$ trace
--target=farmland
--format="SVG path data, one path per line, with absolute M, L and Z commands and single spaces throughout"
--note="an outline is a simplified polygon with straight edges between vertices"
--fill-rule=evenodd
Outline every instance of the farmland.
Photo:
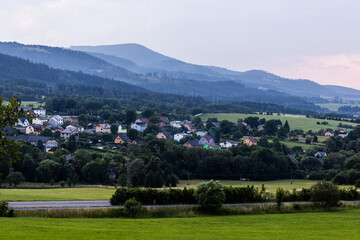
M 0 218 L 0 224 L 2 227 L 0 231 L 0 239 L 9 239 L 13 240 L 20 239 L 130 239 L 221 239 L 281 239 L 315 239 L 319 240 L 324 239 L 328 240 L 335 239 L 359 239 L 360 231 L 358 227 L 360 223 L 360 209 L 342 211 L 284 214 L 239 215 L 237 216 L 207 216 L 188 218 L 166 218 L 144 219 L 92 219 L 84 218 L 78 219 L 36 218 L 32 217 Z
M 323 108 L 325 108 L 329 109 L 329 110 L 334 112 L 338 111 L 339 108 L 344 106 L 348 106 L 355 107 L 360 105 L 348 104 L 344 104 L 330 103 L 327 103 L 323 104 L 315 104 Z
M 291 115 L 287 114 L 278 116 L 279 115 L 270 115 L 250 114 L 228 113 L 210 113 L 201 115 L 202 121 L 207 121 L 208 118 L 216 118 L 220 121 L 224 120 L 228 120 L 235 123 L 239 119 L 245 119 L 246 117 L 253 116 L 259 117 L 260 119 L 265 118 L 266 120 L 275 119 L 280 119 L 283 123 L 287 120 L 289 123 L 291 129 L 301 129 L 305 131 L 313 130 L 314 131 L 318 131 L 321 129 L 328 129 L 326 128 L 334 129 L 338 128 L 339 123 L 356 126 L 357 124 L 345 122 L 330 120 L 324 120 L 320 119 L 308 118 L 303 115 Z M 324 121 L 328 122 L 328 125 L 320 125 L 316 122 L 322 122 Z

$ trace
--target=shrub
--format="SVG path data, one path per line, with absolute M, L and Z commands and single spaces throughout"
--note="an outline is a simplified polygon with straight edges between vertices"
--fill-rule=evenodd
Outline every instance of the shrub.
M 356 179 L 355 187 L 360 188 L 360 179 L 358 179 L 357 181 Z
M 276 191 L 276 202 L 278 210 L 280 211 L 281 206 L 284 199 L 285 193 L 284 189 L 280 188 L 279 187 Z
M 131 217 L 135 217 L 141 213 L 142 211 L 142 204 L 139 202 L 134 198 L 131 198 L 127 200 L 124 205 L 125 213 L 127 216 Z
M 66 184 L 66 182 L 64 181 L 60 181 L 59 183 L 62 188 L 64 188 Z
M 194 196 L 197 201 L 201 206 L 203 210 L 210 211 L 214 211 L 218 210 L 222 207 L 223 203 L 225 200 L 225 194 L 224 189 L 222 185 L 219 181 L 215 181 L 211 180 L 211 181 L 201 183 L 197 188 L 196 192 L 195 192 Z
M 310 188 L 311 192 L 311 201 L 316 204 L 320 203 L 323 208 L 326 209 L 330 209 L 331 207 L 335 207 L 339 206 L 339 192 L 338 187 L 334 184 L 330 182 L 324 181 L 317 183 Z
M 2 201 L 4 202 L 0 202 L 0 217 L 14 217 L 14 211 L 13 209 L 9 209 L 8 204 L 9 203 Z

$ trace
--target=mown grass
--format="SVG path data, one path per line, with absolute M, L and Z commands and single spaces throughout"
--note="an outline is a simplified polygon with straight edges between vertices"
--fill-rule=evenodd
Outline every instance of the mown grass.
M 237 239 L 248 240 L 253 239 L 282 240 L 314 239 L 319 240 L 348 239 L 355 240 L 360 239 L 360 210 L 352 210 L 325 212 L 319 212 L 288 214 L 271 214 L 224 216 L 207 216 L 187 218 L 164 218 L 142 219 L 103 219 L 73 218 L 67 219 L 49 218 L 29 217 L 7 218 L 0 218 L 0 239 L 39 239 L 109 239 L 154 239 L 158 240 L 165 239 L 192 239 L 196 240 L 205 239 Z
M 97 188 L 65 188 L 43 189 L 0 189 L 0 201 L 44 201 L 79 200 L 108 200 L 116 190 L 113 188 Z
M 287 119 L 291 129 L 301 129 L 307 132 L 308 130 L 318 131 L 321 129 L 337 129 L 339 124 L 339 123 L 356 126 L 357 124 L 346 122 L 330 120 L 326 120 L 310 118 L 306 118 L 306 116 L 302 115 L 293 115 L 287 114 L 279 116 L 275 115 L 270 115 L 250 114 L 228 113 L 210 113 L 201 115 L 202 121 L 207 121 L 208 118 L 216 118 L 220 121 L 224 120 L 228 120 L 235 123 L 239 119 L 245 119 L 246 117 L 253 116 L 259 117 L 260 119 L 265 118 L 266 120 L 275 119 L 280 119 L 284 124 Z M 322 122 L 324 121 L 328 122 L 328 125 L 318 125 L 317 122 Z

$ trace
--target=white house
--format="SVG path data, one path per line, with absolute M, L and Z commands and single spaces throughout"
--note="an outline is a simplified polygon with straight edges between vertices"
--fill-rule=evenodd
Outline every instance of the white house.
M 207 132 L 205 131 L 197 131 L 195 134 L 200 137 L 203 137 L 207 135 Z
M 181 124 L 182 126 L 181 121 L 171 121 L 170 124 L 172 127 L 177 128 L 181 128 Z
M 191 136 L 191 134 L 183 133 L 178 133 L 174 135 L 174 140 L 179 142 L 181 139 L 187 136 Z
M 33 109 L 34 114 L 38 116 L 45 116 L 46 114 L 46 109 L 40 107 L 38 108 Z
M 141 132 L 145 131 L 146 127 L 147 128 L 149 120 L 148 122 L 148 120 L 144 118 L 145 119 L 137 119 L 134 124 L 131 124 L 131 128 Z
M 61 132 L 60 137 L 64 138 L 65 139 L 69 139 L 71 135 L 75 135 L 76 139 L 77 138 L 79 137 L 79 133 L 77 128 L 72 126 L 67 126 L 66 129 Z
M 30 121 L 29 123 L 28 119 L 24 118 L 19 118 L 17 124 L 16 123 L 17 126 L 26 127 L 30 125 Z
M 328 132 L 325 132 L 325 136 L 329 137 L 333 137 L 334 135 L 334 133 L 330 131 L 326 131 Z
M 230 148 L 234 146 L 235 146 L 239 145 L 235 142 L 231 140 L 227 140 L 223 142 L 220 142 L 220 147 L 223 148 Z
M 48 123 L 48 121 L 49 120 L 44 117 L 38 117 L 33 119 L 32 120 L 32 124 L 44 125 L 47 121 Z
M 111 133 L 111 126 L 108 124 L 99 124 L 95 126 L 95 132 L 98 133 Z
M 51 117 L 49 121 L 49 124 L 54 125 L 63 125 L 64 122 L 62 117 L 58 115 L 55 115 Z

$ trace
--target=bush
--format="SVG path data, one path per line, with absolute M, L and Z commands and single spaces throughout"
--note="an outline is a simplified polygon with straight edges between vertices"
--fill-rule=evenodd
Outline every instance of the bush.
M 127 216 L 131 217 L 135 217 L 141 213 L 142 211 L 142 204 L 139 202 L 134 198 L 131 198 L 127 200 L 124 205 L 125 213 Z
M 66 184 L 66 182 L 64 181 L 60 181 L 59 183 L 62 188 L 64 188 Z
M 358 179 L 357 181 L 356 179 L 355 187 L 360 188 L 360 179 Z
M 281 206 L 284 199 L 285 193 L 284 189 L 280 188 L 279 187 L 276 191 L 276 202 L 278 210 L 280 211 Z
M 225 200 L 225 194 L 224 189 L 222 185 L 219 181 L 215 181 L 211 180 L 211 181 L 201 183 L 197 188 L 196 192 L 195 192 L 194 196 L 197 201 L 201 206 L 203 210 L 210 211 L 214 211 L 219 210 L 222 206 Z
M 311 201 L 316 204 L 321 204 L 321 206 L 325 209 L 329 209 L 332 207 L 338 207 L 339 205 L 339 192 L 338 187 L 334 184 L 330 182 L 324 181 L 317 183 L 310 188 L 311 192 Z
M 2 201 L 4 202 L 0 202 L 0 217 L 14 217 L 14 211 L 13 209 L 9 209 L 8 204 L 9 203 Z

